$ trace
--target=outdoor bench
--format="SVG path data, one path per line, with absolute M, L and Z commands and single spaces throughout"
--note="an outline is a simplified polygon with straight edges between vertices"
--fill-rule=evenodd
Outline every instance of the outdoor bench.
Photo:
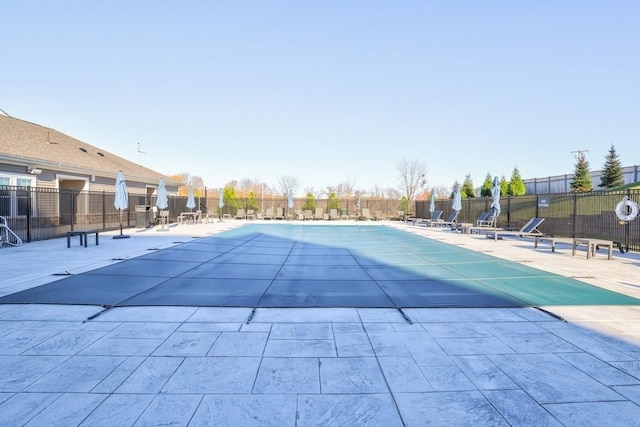
M 568 238 L 561 238 L 549 236 L 535 236 L 534 248 L 538 248 L 539 243 L 543 242 L 547 242 L 550 244 L 552 252 L 555 252 L 556 244 L 559 243 L 564 243 L 571 244 L 573 243 L 572 239 Z
M 604 240 L 600 239 L 582 238 L 573 238 L 573 246 L 572 255 L 575 255 L 576 250 L 577 246 L 582 244 L 587 246 L 587 259 L 589 259 L 593 256 L 595 256 L 596 250 L 600 247 L 606 247 L 608 250 L 608 260 L 612 260 L 612 254 L 614 245 L 613 241 Z
M 67 242 L 67 248 L 70 248 L 71 241 L 71 237 L 75 236 L 79 236 L 80 240 L 80 246 L 84 245 L 85 249 L 87 247 L 88 235 L 95 234 L 96 247 L 99 243 L 99 230 L 76 230 L 72 231 L 68 231 L 66 234 Z

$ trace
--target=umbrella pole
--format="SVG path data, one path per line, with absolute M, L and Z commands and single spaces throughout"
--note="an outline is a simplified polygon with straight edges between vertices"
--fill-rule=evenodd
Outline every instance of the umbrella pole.
M 127 235 L 123 235 L 122 216 L 122 211 L 120 208 L 120 234 L 112 237 L 115 239 L 129 238 L 131 236 Z
M 167 227 L 165 230 L 165 222 L 167 219 L 167 217 L 162 216 L 160 217 L 161 225 L 161 229 L 157 229 L 156 231 L 161 232 L 166 232 L 170 231 Z

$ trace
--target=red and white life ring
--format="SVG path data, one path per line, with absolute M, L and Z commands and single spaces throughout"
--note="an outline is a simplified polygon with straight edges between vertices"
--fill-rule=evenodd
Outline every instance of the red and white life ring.
M 623 200 L 616 205 L 615 211 L 618 218 L 622 221 L 629 222 L 635 219 L 638 215 L 639 211 L 638 204 L 627 196 Z

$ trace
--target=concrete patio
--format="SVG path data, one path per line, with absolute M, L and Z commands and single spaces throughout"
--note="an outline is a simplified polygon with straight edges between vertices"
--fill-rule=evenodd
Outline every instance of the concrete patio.
M 0 425 L 118 425 L 254 425 L 258 426 L 449 425 L 636 425 L 640 415 L 640 306 L 548 306 L 536 308 L 407 308 L 285 308 L 217 307 L 120 307 L 1 304 L 0 313 Z M 209 224 L 183 224 L 161 233 L 157 229 L 125 230 L 131 239 L 111 239 L 113 233 L 101 233 L 100 245 L 66 247 L 65 238 L 0 249 L 0 263 L 3 274 L 0 297 L 65 277 L 102 267 L 246 224 L 234 220 Z M 602 253 L 587 261 L 584 252 L 572 257 L 570 248 L 559 246 L 555 254 L 545 247 L 534 250 L 531 239 L 493 240 L 393 222 L 383 223 L 395 228 L 568 277 L 640 299 L 639 255 L 615 253 L 611 262 Z

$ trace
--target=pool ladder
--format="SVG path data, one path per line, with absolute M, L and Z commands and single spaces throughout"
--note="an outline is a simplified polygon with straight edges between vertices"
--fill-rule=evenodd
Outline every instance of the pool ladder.
M 6 218 L 4 216 L 0 216 L 0 247 L 7 245 L 8 246 L 19 246 L 23 243 L 19 236 L 14 233 L 8 226 Z

